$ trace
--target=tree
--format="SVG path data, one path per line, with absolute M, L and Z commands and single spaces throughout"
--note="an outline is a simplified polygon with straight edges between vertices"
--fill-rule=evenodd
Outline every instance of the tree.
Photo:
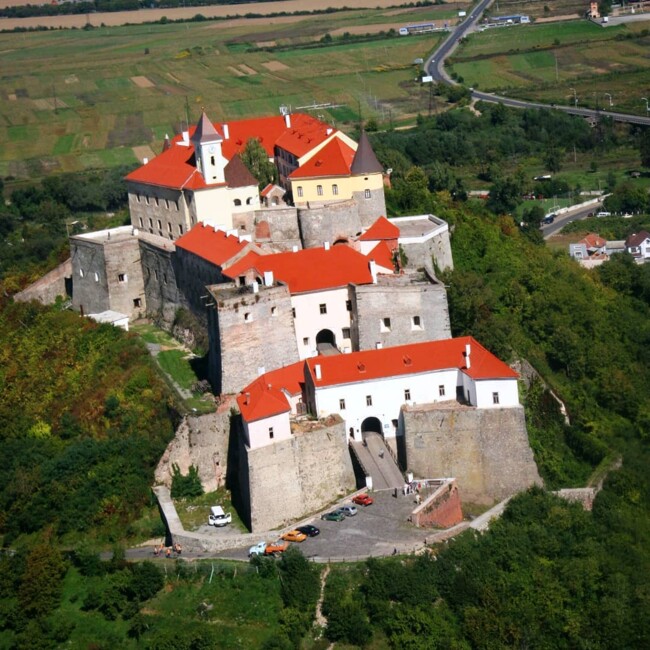
M 650 169 L 650 128 L 644 128 L 641 135 L 639 139 L 640 161 L 643 166 Z
M 241 159 L 251 173 L 258 181 L 259 188 L 262 189 L 270 183 L 274 183 L 276 176 L 276 169 L 273 163 L 270 162 L 268 154 L 258 138 L 250 138 L 246 144 L 244 149 L 241 154 Z

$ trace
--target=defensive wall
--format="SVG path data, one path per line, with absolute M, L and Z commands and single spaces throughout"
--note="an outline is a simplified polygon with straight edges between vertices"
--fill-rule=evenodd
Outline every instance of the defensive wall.
M 267 530 L 283 526 L 323 507 L 355 489 L 355 479 L 348 447 L 344 421 L 338 416 L 331 416 L 323 421 L 306 421 L 298 425 L 292 423 L 293 438 L 255 449 L 245 447 L 240 435 L 239 462 L 238 474 L 242 499 L 239 510 L 241 518 L 253 532 Z
M 403 438 L 398 444 L 405 466 L 417 476 L 454 476 L 465 501 L 488 504 L 503 499 L 532 485 L 543 485 L 528 440 L 523 407 L 477 409 L 450 401 L 442 403 L 403 406 L 400 415 Z
M 325 241 L 332 243 L 339 241 L 347 241 L 362 231 L 362 224 L 357 203 L 353 200 L 349 200 L 335 203 L 298 209 L 298 220 L 303 246 L 306 248 L 322 246 Z M 375 218 L 379 217 L 380 213 Z
M 463 516 L 460 496 L 457 484 L 453 478 L 440 481 L 440 486 L 418 506 L 414 510 L 411 516 L 411 521 L 415 526 L 425 528 L 440 528 L 447 529 L 463 522 Z
M 59 296 L 65 298 L 70 296 L 72 291 L 72 284 L 71 280 L 72 272 L 72 259 L 68 259 L 43 276 L 23 290 L 14 295 L 14 300 L 21 302 L 28 302 L 35 300 L 43 304 L 53 304 Z
M 412 268 L 418 268 L 430 266 L 433 259 L 437 268 L 443 271 L 453 269 L 453 259 L 450 241 L 448 224 L 443 220 L 433 215 L 417 215 L 419 216 L 401 217 L 390 219 L 392 223 L 400 229 L 399 245 L 408 258 L 407 267 Z

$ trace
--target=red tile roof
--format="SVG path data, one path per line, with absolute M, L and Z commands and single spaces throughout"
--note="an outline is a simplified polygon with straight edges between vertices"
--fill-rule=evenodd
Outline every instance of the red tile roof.
M 626 247 L 637 247 L 647 239 L 650 239 L 650 234 L 646 231 L 641 231 L 638 233 L 636 233 L 629 236 L 626 241 Z
M 607 244 L 606 240 L 605 240 L 598 235 L 593 233 L 588 233 L 579 243 L 585 243 L 588 248 L 602 248 Z
M 203 187 L 207 187 L 202 176 L 196 167 L 196 163 L 193 146 L 183 146 L 175 143 L 146 164 L 138 168 L 126 176 L 126 181 L 133 181 L 153 185 L 177 189 Z
M 217 265 L 221 266 L 240 252 L 247 246 L 247 242 L 240 242 L 238 238 L 220 230 L 215 231 L 214 227 L 199 223 L 175 242 L 176 248 L 181 248 Z
M 266 373 L 247 386 L 237 398 L 238 405 L 245 420 L 250 422 L 289 411 L 290 407 L 284 391 L 293 396 L 301 393 L 304 380 L 304 361 L 300 361 L 282 368 Z
M 398 239 L 400 233 L 399 228 L 392 223 L 385 217 L 381 216 L 363 233 L 359 239 L 362 241 L 373 241 Z
M 335 137 L 301 166 L 289 175 L 292 180 L 309 177 L 317 177 L 348 176 L 350 173 L 350 167 L 354 157 L 355 151 L 340 139 Z
M 369 268 L 369 258 L 347 246 L 339 245 L 326 250 L 322 248 L 312 248 L 291 252 L 262 255 L 251 252 L 232 265 L 223 270 L 223 274 L 234 279 L 252 269 L 262 276 L 265 271 L 272 271 L 275 279 L 287 283 L 291 294 L 330 289 L 345 286 L 349 283 L 364 284 L 373 283 Z
M 473 337 L 461 337 L 452 339 L 425 342 L 332 356 L 321 356 L 309 358 L 305 362 L 315 386 L 321 387 L 353 383 L 401 375 L 417 374 L 448 369 L 459 369 L 473 379 L 509 379 L 518 377 L 517 373 L 478 343 Z M 470 368 L 466 369 L 465 347 L 468 343 L 471 347 L 470 358 Z M 321 365 L 321 379 L 316 379 L 314 365 Z
M 395 265 L 392 251 L 386 242 L 382 241 L 367 255 L 368 259 L 372 259 L 380 266 L 394 271 Z

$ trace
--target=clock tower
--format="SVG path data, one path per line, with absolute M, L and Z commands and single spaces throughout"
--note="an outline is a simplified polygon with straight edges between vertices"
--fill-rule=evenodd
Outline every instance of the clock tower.
M 197 125 L 191 140 L 194 146 L 197 167 L 203 176 L 207 185 L 225 183 L 224 169 L 228 161 L 222 155 L 221 144 L 223 140 L 222 136 L 218 133 L 211 122 L 203 111 Z

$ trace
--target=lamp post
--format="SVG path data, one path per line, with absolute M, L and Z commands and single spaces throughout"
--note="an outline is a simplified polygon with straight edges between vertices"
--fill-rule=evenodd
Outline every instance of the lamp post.
M 574 95 L 574 105 L 576 108 L 578 104 L 578 100 L 576 91 L 574 88 L 570 88 Z
M 611 107 L 613 106 L 612 95 L 609 93 L 604 93 L 605 96 L 608 97 L 609 101 L 609 106 Z

